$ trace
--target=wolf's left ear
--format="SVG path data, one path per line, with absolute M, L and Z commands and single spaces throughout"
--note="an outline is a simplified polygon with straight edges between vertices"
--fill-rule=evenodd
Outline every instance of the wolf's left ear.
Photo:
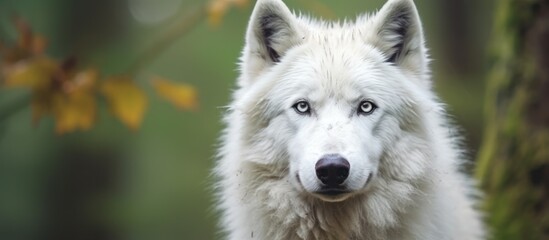
M 420 74 L 425 74 L 427 70 L 427 66 L 428 58 L 424 44 L 424 38 L 421 24 L 418 13 L 413 0 L 389 0 L 377 14 L 374 19 L 374 31 L 369 32 L 374 35 L 369 35 L 367 41 L 383 52 L 386 57 L 386 61 Z
M 302 38 L 302 30 L 296 18 L 281 0 L 258 0 L 254 8 L 248 27 L 246 35 L 246 42 L 241 59 L 241 67 L 243 72 L 244 78 L 239 80 L 241 85 L 245 85 L 251 82 L 262 72 L 280 61 L 280 60 L 290 48 L 299 44 Z

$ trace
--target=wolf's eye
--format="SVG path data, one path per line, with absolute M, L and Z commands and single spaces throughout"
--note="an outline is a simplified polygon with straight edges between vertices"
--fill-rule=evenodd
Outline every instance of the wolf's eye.
M 300 101 L 293 105 L 294 110 L 300 114 L 309 114 L 310 112 L 310 106 L 308 102 L 304 101 Z
M 369 101 L 365 101 L 361 102 L 359 107 L 358 109 L 358 113 L 361 114 L 370 114 L 374 112 L 377 108 L 377 107 L 373 102 Z

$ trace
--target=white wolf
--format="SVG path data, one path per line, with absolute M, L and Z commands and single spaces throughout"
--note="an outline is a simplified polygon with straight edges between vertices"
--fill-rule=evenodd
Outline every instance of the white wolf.
M 234 98 L 226 117 L 227 127 L 223 136 L 215 173 L 218 178 L 217 189 L 225 238 L 235 240 L 255 239 L 282 240 L 305 239 L 362 240 L 367 239 L 470 240 L 483 239 L 485 235 L 480 214 L 474 208 L 472 181 L 458 170 L 464 161 L 452 127 L 447 124 L 443 106 L 432 91 L 422 27 L 413 0 L 389 0 L 375 15 L 359 17 L 355 22 L 329 23 L 296 16 L 279 0 L 258 0 L 250 20 L 241 61 L 241 72 Z

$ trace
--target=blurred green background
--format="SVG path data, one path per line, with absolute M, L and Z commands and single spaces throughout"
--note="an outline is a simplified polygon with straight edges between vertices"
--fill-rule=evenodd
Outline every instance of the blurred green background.
M 212 26 L 204 19 L 151 60 L 138 74 L 136 79 L 149 93 L 149 107 L 139 131 L 130 131 L 108 113 L 106 105 L 102 102 L 97 125 L 90 131 L 56 135 L 51 117 L 33 126 L 29 104 L 12 107 L 28 91 L 0 88 L 0 110 L 16 108 L 8 116 L 0 119 L 0 239 L 217 239 L 216 214 L 212 209 L 213 201 L 210 170 L 213 165 L 217 139 L 222 127 L 221 116 L 238 74 L 236 62 L 243 44 L 245 27 L 253 6 L 253 0 L 247 7 L 230 9 L 219 26 Z M 27 20 L 35 31 L 45 36 L 49 42 L 48 54 L 58 58 L 77 56 L 80 66 L 95 66 L 105 74 L 121 74 L 140 56 L 150 39 L 161 36 L 170 25 L 185 18 L 185 14 L 203 1 L 179 0 L 178 13 L 162 22 L 144 24 L 132 17 L 126 1 L 98 0 L 0 0 L 0 41 L 13 41 L 17 36 L 10 17 L 16 15 Z M 463 132 L 472 160 L 481 141 L 484 86 L 486 75 L 486 56 L 492 25 L 492 1 L 448 0 L 444 1 L 416 1 L 424 24 L 428 46 L 431 50 L 434 85 Z M 200 107 L 195 111 L 181 111 L 159 98 L 147 84 L 147 77 L 157 75 L 194 85 L 199 91 Z M 339 1 L 319 0 L 338 18 L 353 18 L 358 14 L 380 8 L 384 0 L 353 0 Z M 285 0 L 294 10 L 319 16 L 319 10 L 311 0 Z

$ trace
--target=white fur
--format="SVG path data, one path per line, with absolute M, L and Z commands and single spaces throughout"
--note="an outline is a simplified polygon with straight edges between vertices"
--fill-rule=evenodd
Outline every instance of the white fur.
M 475 240 L 484 238 L 484 232 L 479 213 L 474 208 L 475 202 L 471 197 L 475 192 L 468 178 L 458 170 L 464 160 L 455 138 L 454 129 L 446 122 L 443 107 L 431 89 L 428 62 L 421 25 L 415 6 L 411 0 L 389 0 L 376 15 L 359 17 L 354 23 L 329 23 L 316 21 L 293 15 L 280 0 L 258 0 L 249 24 L 245 47 L 241 59 L 241 73 L 232 103 L 225 119 L 227 124 L 214 173 L 218 178 L 216 189 L 222 214 L 221 224 L 225 238 L 233 240 L 257 239 L 282 240 L 305 239 L 363 240 L 368 239 L 410 239 L 433 240 L 458 239 Z M 350 174 L 344 185 L 352 192 L 336 196 L 325 196 L 314 193 L 322 186 L 315 173 L 315 164 L 322 156 L 334 153 L 344 156 L 350 164 Z M 378 107 L 371 115 L 357 114 L 359 103 L 365 100 L 373 101 Z M 299 115 L 292 106 L 301 99 L 309 102 L 312 109 L 310 115 Z

